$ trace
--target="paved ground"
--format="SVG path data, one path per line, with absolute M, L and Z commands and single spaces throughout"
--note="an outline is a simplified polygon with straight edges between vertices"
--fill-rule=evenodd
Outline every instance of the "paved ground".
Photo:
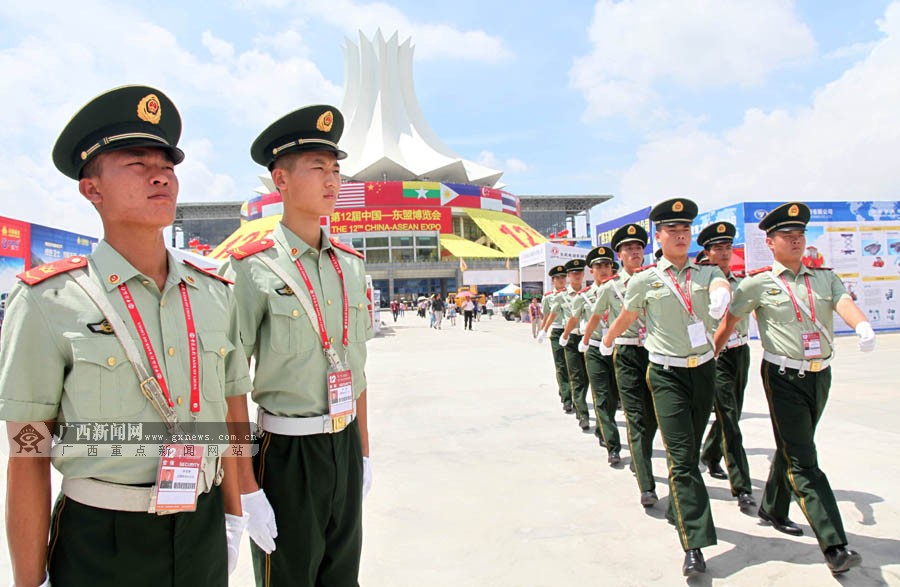
M 674 530 L 663 518 L 668 495 L 664 454 L 658 435 L 654 463 L 661 503 L 647 513 L 638 503 L 637 485 L 627 467 L 629 454 L 624 450 L 623 468 L 611 469 L 593 436 L 580 432 L 573 417 L 562 414 L 555 389 L 549 345 L 533 343 L 528 325 L 482 319 L 471 333 L 447 326 L 441 331 L 428 330 L 426 322 L 409 313 L 395 325 L 389 322 L 383 335 L 370 343 L 369 398 L 374 487 L 366 502 L 362 586 L 437 586 L 684 585 L 680 570 L 683 555 Z M 831 577 L 799 508 L 792 505 L 792 518 L 803 526 L 807 536 L 792 539 L 739 512 L 725 481 L 712 480 L 706 475 L 720 544 L 705 551 L 710 571 L 690 585 L 900 585 L 900 422 L 900 334 L 880 335 L 876 352 L 864 356 L 855 349 L 855 339 L 840 338 L 831 397 L 817 436 L 821 464 L 835 488 L 852 547 L 864 554 L 864 566 L 837 580 Z M 758 375 L 759 346 L 753 343 L 754 358 L 742 425 L 756 496 L 761 492 L 775 444 Z M 246 545 L 232 585 L 251 585 L 252 571 Z M 0 562 L 0 583 L 9 572 L 8 561 Z M 619 412 L 620 431 L 624 434 L 624 419 Z

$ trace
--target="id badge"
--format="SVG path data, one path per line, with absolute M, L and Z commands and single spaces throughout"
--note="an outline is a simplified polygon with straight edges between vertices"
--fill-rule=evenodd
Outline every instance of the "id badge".
M 696 322 L 693 322 L 688 325 L 688 333 L 691 346 L 695 349 L 704 346 L 708 341 L 705 326 L 701 320 Z
M 157 476 L 156 493 L 154 501 L 155 513 L 192 512 L 196 510 L 199 484 L 199 479 L 204 453 L 204 446 L 198 445 L 166 444 L 163 448 L 163 456 L 160 460 Z
M 804 359 L 819 358 L 822 356 L 820 333 L 816 332 L 806 332 L 801 334 L 802 338 L 804 355 Z
M 645 341 L 647 337 L 647 328 L 645 327 L 639 327 L 638 331 L 639 345 L 640 346 L 644 346 Z
M 328 387 L 329 409 L 329 413 L 332 423 L 332 431 L 336 433 L 342 431 L 348 424 L 348 416 L 352 415 L 353 411 L 353 399 L 352 376 L 350 369 L 336 371 L 329 371 L 327 378 Z

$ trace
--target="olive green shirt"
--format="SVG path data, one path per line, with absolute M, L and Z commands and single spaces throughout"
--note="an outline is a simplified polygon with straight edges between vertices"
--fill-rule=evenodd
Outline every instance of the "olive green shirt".
M 818 331 L 805 312 L 801 312 L 802 320 L 798 320 L 794 306 L 788 294 L 774 282 L 767 271 L 749 276 L 742 281 L 733 295 L 730 312 L 736 316 L 745 316 L 755 310 L 763 349 L 772 353 L 797 360 L 804 360 L 802 333 Z M 810 306 L 805 276 L 809 276 L 815 307 L 816 317 L 829 334 L 833 336 L 833 314 L 835 306 L 844 297 L 849 295 L 837 275 L 831 269 L 811 269 L 802 264 L 797 276 L 776 261 L 772 266 L 772 272 L 780 280 L 783 276 L 797 299 Z M 823 359 L 831 356 L 832 348 L 824 336 L 820 334 L 821 352 Z
M 32 286 L 19 282 L 11 292 L 0 344 L 0 420 L 23 422 L 52 420 L 69 425 L 98 423 L 100 429 L 111 433 L 110 423 L 156 423 L 165 432 L 160 415 L 141 392 L 136 374 L 114 332 L 99 328 L 105 316 L 69 274 L 58 274 Z M 88 273 L 124 321 L 148 372 L 152 373 L 136 329 L 117 286 L 127 284 L 149 336 L 180 422 L 190 422 L 190 376 L 187 327 L 178 283 L 186 283 L 199 341 L 200 367 L 200 408 L 196 422 L 219 422 L 224 424 L 227 410 L 225 397 L 247 393 L 251 386 L 244 354 L 233 352 L 240 339 L 236 301 L 229 285 L 168 256 L 168 277 L 161 293 L 153 280 L 141 274 L 104 240 L 89 258 Z M 117 437 L 110 433 L 109 441 L 99 444 L 96 456 L 87 456 L 86 445 L 55 447 L 51 463 L 67 478 L 93 478 L 117 484 L 150 484 L 156 481 L 159 445 L 147 443 L 145 456 L 136 456 L 138 444 L 122 444 L 120 456 L 112 456 L 111 442 Z
M 577 293 L 572 303 L 572 315 L 581 321 L 579 327 L 583 328 L 588 317 L 587 315 L 593 307 L 596 301 L 598 293 L 601 287 L 593 282 L 586 290 Z M 601 329 L 596 329 L 591 337 L 599 340 L 602 333 Z
M 570 285 L 567 285 L 565 289 L 559 292 L 555 295 L 551 304 L 550 311 L 560 317 L 561 321 L 561 327 L 564 327 L 568 320 L 572 315 L 574 299 L 577 295 L 577 291 Z
M 734 334 L 741 337 L 748 336 L 749 332 L 749 314 L 739 321 L 734 330 Z M 742 277 L 737 277 L 734 273 L 729 271 L 727 278 L 731 287 L 732 292 L 735 292 L 740 283 L 746 278 Z M 718 326 L 719 320 L 711 320 L 714 325 L 715 323 L 714 331 Z
M 322 231 L 321 250 L 314 249 L 279 222 L 273 232 L 274 246 L 240 260 L 231 257 L 222 268 L 223 274 L 235 281 L 234 290 L 238 301 L 243 345 L 246 356 L 256 358 L 252 399 L 271 414 L 290 417 L 310 417 L 329 413 L 326 376 L 329 367 L 320 338 L 313 328 L 311 320 L 316 321 L 316 315 L 309 316 L 292 291 L 258 258 L 265 254 L 293 277 L 303 293 L 309 295 L 294 261 L 299 260 L 308 274 L 321 308 L 328 338 L 345 367 L 351 369 L 354 395 L 357 399 L 366 388 L 366 342 L 374 333 L 368 309 L 364 261 L 358 257 L 333 246 L 326 233 Z M 328 250 L 334 250 L 344 275 L 349 308 L 348 348 L 342 344 L 343 303 L 341 282 L 329 258 Z
M 545 294 L 542 300 L 542 315 L 546 316 L 552 312 L 554 301 L 559 294 L 566 290 L 559 290 L 561 291 L 556 291 Z M 561 313 L 557 312 L 551 324 L 551 329 L 559 329 L 564 328 L 563 319 Z
M 633 276 L 623 269 L 616 276 L 601 285 L 596 300 L 592 309 L 593 314 L 602 317 L 608 312 L 605 328 L 616 320 L 622 309 L 622 301 L 616 293 L 616 288 L 624 299 L 628 283 Z M 640 323 L 636 319 L 620 337 L 627 338 L 639 338 Z M 602 329 L 595 329 L 592 339 L 602 340 Z M 643 312 L 641 318 L 643 322 Z
M 709 287 L 717 280 L 727 282 L 723 273 L 717 266 L 697 265 L 690 259 L 680 271 L 663 256 L 657 264 L 634 275 L 629 282 L 625 296 L 625 309 L 639 313 L 643 309 L 646 313 L 647 336 L 645 346 L 649 352 L 675 357 L 684 357 L 703 354 L 713 349 L 708 340 L 702 345 L 693 348 L 688 333 L 688 327 L 693 321 L 677 296 L 658 276 L 654 268 L 670 281 L 669 269 L 674 274 L 678 284 L 684 292 L 690 271 L 690 298 L 694 315 L 702 322 L 709 333 L 713 327 L 713 322 L 708 313 L 709 305 Z

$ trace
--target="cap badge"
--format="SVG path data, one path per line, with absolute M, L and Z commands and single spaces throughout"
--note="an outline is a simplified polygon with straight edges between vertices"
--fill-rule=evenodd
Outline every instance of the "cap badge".
M 636 230 L 635 226 L 632 225 L 628 227 L 627 232 L 628 235 L 634 235 L 636 234 Z
M 330 132 L 332 128 L 333 122 L 333 113 L 329 110 L 320 115 L 317 120 L 316 127 L 319 131 L 326 132 Z
M 789 206 L 788 212 L 788 216 L 791 217 L 795 217 L 799 215 L 799 208 L 796 204 Z
M 600 255 L 604 255 L 606 254 L 606 250 L 604 247 L 600 247 L 597 252 L 599 256 Z
M 726 228 L 724 224 L 719 224 L 716 229 L 716 231 L 718 234 L 722 234 L 726 232 Z
M 155 125 L 159 123 L 161 118 L 161 106 L 158 97 L 154 94 L 149 94 L 140 100 L 137 107 L 137 114 L 140 119 L 144 121 Z
M 684 210 L 684 206 L 682 202 L 680 201 L 675 201 L 672 206 L 672 211 L 675 212 L 681 212 Z

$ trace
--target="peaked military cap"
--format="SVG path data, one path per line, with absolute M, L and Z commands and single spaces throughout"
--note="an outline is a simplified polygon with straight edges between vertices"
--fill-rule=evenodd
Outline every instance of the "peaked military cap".
M 338 142 L 342 134 L 344 126 L 343 116 L 337 108 L 327 105 L 315 105 L 299 109 L 286 115 L 272 123 L 256 138 L 251 147 L 251 157 L 257 163 L 271 169 L 276 159 L 280 156 L 290 153 L 312 151 L 326 151 L 335 153 L 338 160 L 346 158 L 347 154 L 338 148 Z
M 618 228 L 613 234 L 611 240 L 611 248 L 617 252 L 621 244 L 629 242 L 639 242 L 645 247 L 649 241 L 648 231 L 638 224 L 627 224 Z
M 723 222 L 716 222 L 705 227 L 699 234 L 697 238 L 697 244 L 704 248 L 710 245 L 721 242 L 732 242 L 736 235 L 736 227 L 732 223 L 721 221 Z
M 759 228 L 769 233 L 775 231 L 804 229 L 809 222 L 811 213 L 809 207 L 800 202 L 789 202 L 777 207 L 768 213 L 759 223 Z
M 553 277 L 566 274 L 566 269 L 564 265 L 559 265 L 552 267 L 548 273 L 549 277 Z
M 663 253 L 661 247 L 654 252 L 654 256 L 657 260 L 661 259 Z
M 598 246 L 591 250 L 586 256 L 585 261 L 586 266 L 589 267 L 596 263 L 604 262 L 615 263 L 612 249 L 605 246 Z
M 586 264 L 584 259 L 576 259 L 578 258 L 569 260 L 565 265 L 566 272 L 571 272 L 584 271 Z
M 698 252 L 694 259 L 694 262 L 698 264 L 701 263 L 708 261 L 707 255 L 705 250 L 700 250 L 702 251 Z
M 698 208 L 695 202 L 685 198 L 674 198 L 663 202 L 653 207 L 649 213 L 649 217 L 651 221 L 658 225 L 686 223 L 690 225 L 698 213 Z
M 176 146 L 181 134 L 181 118 L 172 101 L 161 91 L 152 87 L 135 85 L 115 88 L 94 98 L 79 110 L 64 128 L 55 143 L 52 154 L 54 164 L 64 175 L 79 181 L 84 165 L 101 153 L 131 148 L 150 147 L 163 148 L 175 165 L 184 160 L 184 153 Z

